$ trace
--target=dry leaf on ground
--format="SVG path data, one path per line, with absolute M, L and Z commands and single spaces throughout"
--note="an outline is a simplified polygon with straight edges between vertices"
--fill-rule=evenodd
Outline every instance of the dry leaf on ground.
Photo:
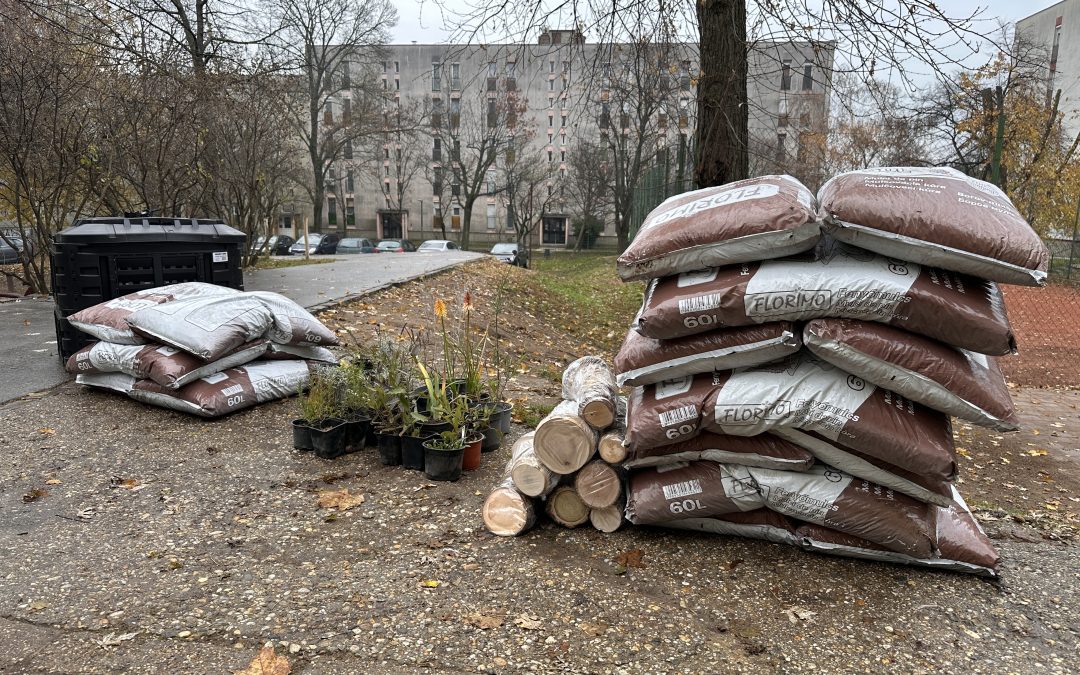
M 606 632 L 608 625 L 603 623 L 597 623 L 583 622 L 580 626 L 581 630 L 587 634 L 594 637 L 600 636 Z
M 514 619 L 514 624 L 520 628 L 527 630 L 539 630 L 542 628 L 543 622 L 538 618 L 524 613 Z
M 317 507 L 323 509 L 328 509 L 333 508 L 339 511 L 345 511 L 363 503 L 365 497 L 361 494 L 351 494 L 347 488 L 342 490 L 328 491 L 323 491 L 319 493 L 317 501 Z
M 27 493 L 23 495 L 22 500 L 25 503 L 30 503 L 49 495 L 48 491 L 42 488 L 33 488 Z
M 617 558 L 617 564 L 629 568 L 644 568 L 645 566 L 642 560 L 643 556 L 643 552 L 637 549 L 636 549 L 620 553 Z
M 483 630 L 487 630 L 499 627 L 504 623 L 504 616 L 492 615 L 485 615 L 478 612 L 474 612 L 463 617 L 463 622 L 468 625 L 473 625 Z
M 234 671 L 234 675 L 287 675 L 292 671 L 287 657 L 277 655 L 273 647 L 268 645 L 263 647 L 251 662 L 246 669 L 238 671 Z
M 784 613 L 788 618 L 791 623 L 798 623 L 800 621 L 812 622 L 817 613 L 815 612 L 798 606 L 794 606 L 784 611 Z

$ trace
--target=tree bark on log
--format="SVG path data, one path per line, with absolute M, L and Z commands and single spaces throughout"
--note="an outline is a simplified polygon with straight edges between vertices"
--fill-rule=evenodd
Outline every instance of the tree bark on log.
M 564 485 L 555 489 L 546 500 L 546 509 L 548 516 L 557 523 L 568 528 L 573 528 L 583 524 L 589 520 L 589 510 L 575 490 L 571 486 Z
M 607 365 L 601 358 L 594 356 L 585 356 L 576 360 L 565 369 L 562 380 L 562 394 L 564 399 L 578 402 L 577 414 L 595 429 L 602 430 L 610 426 L 616 418 L 617 410 L 618 388 L 613 374 Z
M 625 500 L 621 499 L 616 503 L 605 508 L 592 509 L 590 512 L 590 521 L 594 528 L 605 533 L 611 533 L 617 530 L 622 526 L 624 519 Z
M 508 466 L 508 470 L 514 485 L 522 494 L 531 497 L 542 497 L 547 495 L 558 486 L 561 476 L 555 473 L 542 463 L 535 453 L 533 447 L 535 432 L 531 432 L 519 438 L 515 443 L 512 450 L 512 458 Z
M 555 407 L 550 414 L 539 423 L 534 433 L 533 451 L 538 459 L 550 470 L 559 474 L 570 474 L 581 468 L 595 454 L 599 433 L 577 413 L 578 402 L 567 400 Z
M 533 500 L 521 494 L 513 485 L 512 479 L 508 477 L 490 493 L 483 505 L 482 518 L 488 530 L 497 536 L 518 536 L 534 526 L 536 519 L 536 513 Z
M 574 486 L 579 496 L 586 505 L 594 510 L 611 506 L 623 496 L 625 471 L 613 466 L 602 460 L 595 460 L 585 465 L 574 477 Z

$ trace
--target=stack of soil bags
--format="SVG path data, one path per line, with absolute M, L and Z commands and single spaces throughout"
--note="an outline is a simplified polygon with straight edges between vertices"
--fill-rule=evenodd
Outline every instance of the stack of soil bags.
M 324 346 L 338 344 L 336 336 L 303 308 L 277 293 L 245 292 L 201 282 L 187 282 L 133 293 L 86 309 L 69 316 L 69 323 L 99 340 L 69 357 L 65 368 L 77 376 L 77 383 L 117 391 L 143 402 L 206 417 L 215 417 L 295 393 L 307 383 L 309 361 L 335 362 L 334 355 Z
M 667 201 L 652 212 L 618 264 L 622 279 L 648 279 L 643 304 L 616 359 L 617 382 L 633 386 L 627 410 L 624 465 L 630 469 L 626 514 L 630 522 L 745 535 L 830 553 L 995 575 L 998 556 L 952 485 L 957 473 L 950 416 L 1003 432 L 1018 428 L 1012 402 L 994 357 L 1015 352 L 1016 347 L 997 282 L 1042 285 L 1049 255 L 1042 243 L 1000 189 L 949 169 L 883 168 L 841 174 L 824 185 L 816 200 L 792 178 L 769 176 L 686 194 Z

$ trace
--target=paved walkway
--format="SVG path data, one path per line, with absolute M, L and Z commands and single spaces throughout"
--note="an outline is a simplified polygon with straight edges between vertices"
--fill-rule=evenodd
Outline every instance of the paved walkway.
M 332 263 L 256 271 L 245 274 L 245 289 L 278 292 L 311 309 L 316 309 L 393 284 L 424 276 L 484 256 L 476 253 L 453 252 L 436 254 L 374 254 L 336 257 Z M 0 302 L 0 392 L 0 403 L 53 387 L 69 379 L 57 356 L 52 300 L 47 298 L 28 298 Z

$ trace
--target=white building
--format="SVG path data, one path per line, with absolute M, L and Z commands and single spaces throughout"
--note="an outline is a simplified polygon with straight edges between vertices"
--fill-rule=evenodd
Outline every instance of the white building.
M 1049 55 L 1049 74 L 1048 91 L 1053 92 L 1060 89 L 1062 93 L 1059 107 L 1063 115 L 1063 127 L 1067 138 L 1075 138 L 1080 131 L 1080 0 L 1065 0 L 1018 21 L 1016 25 L 1017 35 L 1035 45 L 1044 47 Z

